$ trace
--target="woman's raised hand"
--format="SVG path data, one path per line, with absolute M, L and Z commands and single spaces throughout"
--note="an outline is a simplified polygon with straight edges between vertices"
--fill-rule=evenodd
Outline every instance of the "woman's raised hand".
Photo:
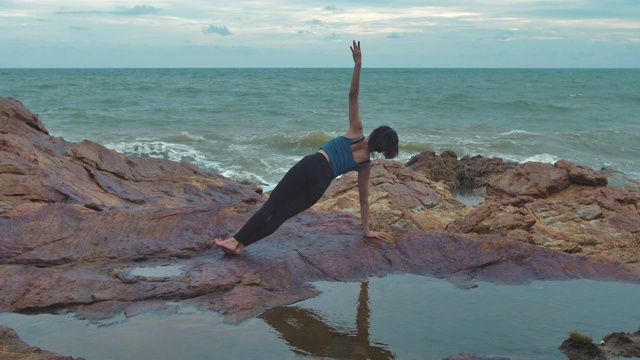
M 350 48 L 352 53 L 355 64 L 360 65 L 361 65 L 362 61 L 362 56 L 361 52 L 360 41 L 356 42 L 357 41 L 353 40 L 353 44 Z

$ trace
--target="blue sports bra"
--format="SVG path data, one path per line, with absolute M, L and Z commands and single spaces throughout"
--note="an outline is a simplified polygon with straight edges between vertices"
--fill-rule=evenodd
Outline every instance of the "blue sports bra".
M 356 170 L 368 164 L 370 160 L 360 163 L 356 163 L 351 150 L 351 145 L 364 140 L 364 134 L 355 138 L 350 138 L 343 136 L 339 136 L 331 140 L 322 146 L 320 147 L 329 157 L 332 169 L 333 169 L 334 175 L 336 177 L 352 170 Z

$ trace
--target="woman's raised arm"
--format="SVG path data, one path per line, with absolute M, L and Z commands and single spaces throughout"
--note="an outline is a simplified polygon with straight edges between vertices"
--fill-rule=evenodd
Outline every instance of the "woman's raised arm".
M 353 44 L 350 48 L 353 56 L 354 66 L 350 87 L 349 96 L 349 129 L 346 135 L 348 137 L 356 137 L 363 134 L 363 126 L 359 111 L 359 104 L 358 100 L 360 84 L 360 78 L 362 62 L 362 55 L 359 40 L 357 43 L 354 39 Z

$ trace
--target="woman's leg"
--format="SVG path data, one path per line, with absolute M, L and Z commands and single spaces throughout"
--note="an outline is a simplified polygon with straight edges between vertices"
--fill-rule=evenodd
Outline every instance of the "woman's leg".
M 245 246 L 251 244 L 245 240 L 258 232 L 266 225 L 270 218 L 288 203 L 291 199 L 304 190 L 306 166 L 307 161 L 305 157 L 302 160 L 292 167 L 274 189 L 265 203 L 247 222 L 233 237 Z
M 272 234 L 287 220 L 314 205 L 321 197 L 330 184 L 331 180 L 327 181 L 322 181 L 322 179 L 318 179 L 305 191 L 298 192 L 296 196 L 288 201 L 284 206 L 278 209 L 259 230 L 251 234 L 241 242 L 246 246 Z
M 247 222 L 235 236 L 226 240 L 216 239 L 216 244 L 228 253 L 239 254 L 243 247 L 253 243 L 271 234 L 284 223 L 287 219 L 308 208 L 317 202 L 331 182 L 333 175 L 331 168 L 325 158 L 320 154 L 314 154 L 304 158 L 289 171 L 272 192 L 268 200 Z

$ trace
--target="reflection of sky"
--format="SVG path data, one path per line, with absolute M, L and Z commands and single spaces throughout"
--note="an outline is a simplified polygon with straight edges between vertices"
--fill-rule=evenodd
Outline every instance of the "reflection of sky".
M 637 300 L 640 296 L 640 285 L 585 280 L 552 282 L 537 281 L 529 285 L 499 285 L 483 283 L 471 290 L 460 290 L 447 281 L 411 275 L 395 275 L 368 280 L 368 316 L 362 317 L 364 308 L 358 304 L 363 292 L 360 283 L 315 283 L 323 294 L 288 307 L 305 316 L 290 319 L 292 324 L 308 316 L 326 334 L 334 333 L 334 346 L 342 346 L 344 351 L 362 351 L 362 344 L 393 353 L 399 359 L 438 359 L 462 352 L 522 359 L 558 359 L 563 357 L 558 348 L 572 330 L 592 337 L 597 342 L 606 335 L 617 331 L 634 332 L 640 324 L 640 313 L 637 309 Z M 197 310 L 183 304 L 171 303 L 167 310 L 141 314 L 127 319 L 123 316 L 95 323 L 75 319 L 70 315 L 34 315 L 0 314 L 0 324 L 15 329 L 23 340 L 31 345 L 66 355 L 80 356 L 95 360 L 111 358 L 164 359 L 188 358 L 195 359 L 231 359 L 257 358 L 266 359 L 295 359 L 301 348 L 285 341 L 279 331 L 260 318 L 251 319 L 236 325 L 227 325 L 217 313 Z M 179 309 L 176 314 L 170 311 L 177 304 Z M 368 322 L 357 321 L 368 317 Z M 366 341 L 357 340 L 358 334 Z
M 89 1 L 1 0 L 0 5 L 0 47 L 13 50 L 10 56 L 0 57 L 0 68 L 5 67 L 350 67 L 347 44 L 354 38 L 362 40 L 366 66 L 374 67 L 637 67 L 640 53 L 640 6 L 636 0 L 595 1 L 581 0 L 551 2 L 539 0 L 521 1 L 422 1 L 418 0 L 386 1 L 339 1 L 322 5 L 302 1 L 286 0 L 206 2 L 193 0 L 140 2 L 136 1 Z

